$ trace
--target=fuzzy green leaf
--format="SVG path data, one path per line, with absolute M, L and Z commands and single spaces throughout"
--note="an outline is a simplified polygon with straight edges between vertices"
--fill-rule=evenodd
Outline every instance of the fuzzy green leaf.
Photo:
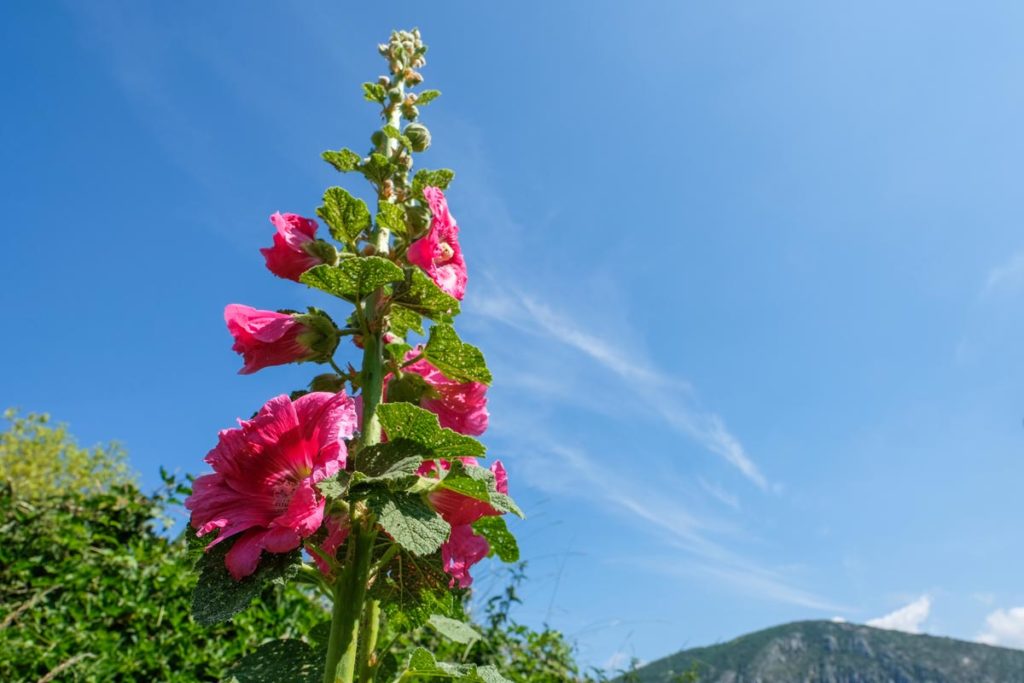
M 359 169 L 368 180 L 377 185 L 381 184 L 395 173 L 396 167 L 385 155 L 378 153 L 372 153 L 367 161 L 361 165 Z
M 386 125 L 382 129 L 386 136 L 397 141 L 405 148 L 411 150 L 412 144 L 408 137 L 396 128 L 390 125 Z
M 433 678 L 447 679 L 461 683 L 512 683 L 505 678 L 492 666 L 478 666 L 437 662 L 434 656 L 424 648 L 417 648 L 411 655 L 405 671 L 399 679 L 400 681 Z
M 341 498 L 347 490 L 351 476 L 348 472 L 342 470 L 330 478 L 324 479 L 316 484 L 317 489 L 324 497 L 333 499 Z
M 410 331 L 421 335 L 425 333 L 422 324 L 422 317 L 417 313 L 409 309 L 402 306 L 395 306 L 390 309 L 388 317 L 389 325 L 389 330 L 400 337 L 406 338 Z
M 404 208 L 400 205 L 387 202 L 378 202 L 377 225 L 389 230 L 393 233 L 402 235 L 406 234 L 407 230 Z
M 403 279 L 402 269 L 392 262 L 379 256 L 344 258 L 338 266 L 320 265 L 308 270 L 300 276 L 300 282 L 346 300 L 355 301 L 362 299 L 384 285 Z
M 292 683 L 320 683 L 323 677 L 324 655 L 303 641 L 295 639 L 280 639 L 261 644 L 256 651 L 244 656 L 228 673 L 233 677 L 228 680 L 238 683 L 278 683 L 283 680 Z
M 454 172 L 449 169 L 430 170 L 426 169 L 421 169 L 415 173 L 412 185 L 412 198 L 422 200 L 423 198 L 423 189 L 428 186 L 438 187 L 442 190 L 446 190 L 454 177 Z
M 419 478 L 416 474 L 424 459 L 425 448 L 415 442 L 399 438 L 386 443 L 373 445 L 360 451 L 358 457 L 358 469 L 353 475 L 353 483 L 372 482 L 380 482 L 395 490 L 404 490 L 415 484 Z
M 225 556 L 234 543 L 235 539 L 228 539 L 202 555 L 195 567 L 200 575 L 193 593 L 192 616 L 199 624 L 210 625 L 225 621 L 246 608 L 253 599 L 260 595 L 270 582 L 281 581 L 295 573 L 301 557 L 298 552 L 279 554 L 264 553 L 255 572 L 239 581 L 235 581 L 228 572 L 224 562 Z
M 355 171 L 361 162 L 361 156 L 346 147 L 337 151 L 329 150 L 322 153 L 322 158 L 333 166 L 337 170 L 341 172 L 348 172 Z
M 444 292 L 420 268 L 412 268 L 407 273 L 406 281 L 396 286 L 392 302 L 397 306 L 405 308 L 419 315 L 438 322 L 451 322 L 460 311 L 459 302 L 453 297 Z
M 472 438 L 441 427 L 435 414 L 408 403 L 386 403 L 378 406 L 377 412 L 382 426 L 389 439 L 405 439 L 418 443 L 427 449 L 431 458 L 451 458 L 483 456 L 486 449 L 480 442 Z
M 443 636 L 454 642 L 465 645 L 469 645 L 475 642 L 481 638 L 480 634 L 477 630 L 467 623 L 440 615 L 434 614 L 428 619 L 428 623 Z
M 441 95 L 441 92 L 437 90 L 425 90 L 417 94 L 416 106 L 424 105 L 429 103 Z
M 367 82 L 362 84 L 365 99 L 369 101 L 384 104 L 387 97 L 387 92 L 384 86 L 378 83 Z
M 425 348 L 425 356 L 449 379 L 461 382 L 479 382 L 485 384 L 491 384 L 492 376 L 486 365 L 482 352 L 475 346 L 462 342 L 452 326 L 447 324 L 437 324 L 431 330 L 429 340 Z
M 398 544 L 415 555 L 426 555 L 437 551 L 447 538 L 451 527 L 417 494 L 377 492 L 367 500 L 371 509 L 377 516 L 382 528 Z
M 508 529 L 505 520 L 499 516 L 484 516 L 472 524 L 474 532 L 485 538 L 490 546 L 489 556 L 497 555 L 501 561 L 509 563 L 518 562 L 520 555 L 518 544 L 515 538 Z
M 370 215 L 366 204 L 360 199 L 354 197 L 341 187 L 331 187 L 326 190 L 323 198 L 324 204 L 317 209 L 317 214 L 326 222 L 333 237 L 340 242 L 347 244 L 355 244 L 364 231 L 370 227 L 371 223 Z

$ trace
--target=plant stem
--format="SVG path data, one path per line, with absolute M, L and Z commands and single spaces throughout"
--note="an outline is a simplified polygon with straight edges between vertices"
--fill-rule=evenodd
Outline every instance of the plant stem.
M 324 683 L 354 683 L 355 666 L 359 635 L 359 623 L 362 613 L 376 532 L 362 528 L 361 520 L 353 520 L 353 530 L 348 542 L 349 546 L 345 565 L 341 575 L 335 584 L 332 623 L 324 675 Z
M 380 600 L 370 600 L 365 605 L 359 642 L 358 683 L 372 683 L 373 678 L 377 663 L 375 653 L 379 631 L 381 611 Z

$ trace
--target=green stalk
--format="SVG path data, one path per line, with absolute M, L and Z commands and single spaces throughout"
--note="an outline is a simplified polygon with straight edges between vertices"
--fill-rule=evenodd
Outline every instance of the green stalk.
M 345 565 L 341 575 L 335 585 L 332 625 L 328 647 L 323 683 L 354 683 L 356 658 L 359 635 L 359 625 L 367 588 L 367 578 L 370 568 L 376 532 L 363 529 L 360 523 L 353 519 L 353 532 L 349 539 L 349 547 Z
M 372 683 L 377 664 L 375 654 L 380 624 L 381 608 L 379 600 L 371 600 L 366 603 L 364 611 L 359 642 L 358 673 L 358 683 Z

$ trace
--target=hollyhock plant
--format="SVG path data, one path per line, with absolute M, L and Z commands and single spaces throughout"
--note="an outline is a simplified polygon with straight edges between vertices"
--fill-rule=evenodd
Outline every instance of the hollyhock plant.
M 409 262 L 422 268 L 431 279 L 446 293 L 461 301 L 464 297 L 467 281 L 467 271 L 461 248 L 458 242 L 459 229 L 447 206 L 447 201 L 442 191 L 436 187 L 425 187 L 423 193 L 433 214 L 428 234 L 413 243 L 408 247 L 407 258 Z
M 418 347 L 407 353 L 406 362 L 420 357 L 404 368 L 405 372 L 414 373 L 422 377 L 430 389 L 420 400 L 420 406 L 436 414 L 442 427 L 448 428 L 460 433 L 472 436 L 478 436 L 484 433 L 488 427 L 489 417 L 486 394 L 487 386 L 479 382 L 457 382 L 450 379 L 422 356 L 423 347 Z
M 226 568 L 236 580 L 252 574 L 256 569 L 262 552 L 282 553 L 298 548 L 302 540 L 318 530 L 323 520 L 325 501 L 314 485 L 344 470 L 347 454 L 345 440 L 352 436 L 357 426 L 353 400 L 344 393 L 317 392 L 304 395 L 294 401 L 283 395 L 269 400 L 252 420 L 240 420 L 238 428 L 221 430 L 217 444 L 204 459 L 215 471 L 195 479 L 192 495 L 184 503 L 192 513 L 190 522 L 200 536 L 219 531 L 207 549 L 241 533 L 225 557 Z
M 276 228 L 272 247 L 259 249 L 266 261 L 266 266 L 271 272 L 279 277 L 299 282 L 300 276 L 308 269 L 326 262 L 323 252 L 328 245 L 317 240 L 315 234 L 318 226 L 314 220 L 296 214 L 275 212 L 269 219 Z
M 336 332 L 317 315 L 260 310 L 239 304 L 230 304 L 225 309 L 225 321 L 234 341 L 233 350 L 243 356 L 244 364 L 238 374 L 250 374 L 266 367 L 294 362 L 317 360 L 332 352 L 337 342 Z
M 328 297 L 323 305 L 343 326 L 318 307 L 305 312 L 260 310 L 237 304 L 226 306 L 225 320 L 246 374 L 271 366 L 308 361 L 329 364 L 331 371 L 313 376 L 308 389 L 270 399 L 254 417 L 224 431 L 205 459 L 213 471 L 197 478 L 186 502 L 195 532 L 217 551 L 200 557 L 192 611 L 198 624 L 218 624 L 244 609 L 268 581 L 299 581 L 332 610 L 321 671 L 313 676 L 327 683 L 418 680 L 441 673 L 452 680 L 509 683 L 491 666 L 437 662 L 424 650 L 407 659 L 387 650 L 423 623 L 425 604 L 446 622 L 466 618 L 461 601 L 440 591 L 472 586 L 471 568 L 491 554 L 506 562 L 518 562 L 519 550 L 503 513 L 523 514 L 508 495 L 508 477 L 500 460 L 481 467 L 487 448 L 475 438 L 489 427 L 487 388 L 493 377 L 480 350 L 460 338 L 455 325 L 468 280 L 458 230 L 444 193 L 455 176 L 451 169 L 414 169 L 414 155 L 429 147 L 430 132 L 418 119 L 420 109 L 441 95 L 437 90 L 418 90 L 426 49 L 417 30 L 396 32 L 377 49 L 387 62 L 386 75 L 363 85 L 364 98 L 380 105 L 381 126 L 371 134 L 369 150 L 331 149 L 321 156 L 340 173 L 364 177 L 374 190 L 373 205 L 342 186 L 328 187 L 316 212 L 330 234 L 318 240 L 316 221 L 296 214 L 273 214 L 274 245 L 261 250 L 271 273 L 307 286 L 306 296 Z M 314 637 L 261 643 L 253 654 L 265 679 L 309 680 Z M 353 338 L 344 351 L 361 352 L 362 362 L 334 357 L 342 337 Z M 427 341 L 412 349 L 411 332 Z

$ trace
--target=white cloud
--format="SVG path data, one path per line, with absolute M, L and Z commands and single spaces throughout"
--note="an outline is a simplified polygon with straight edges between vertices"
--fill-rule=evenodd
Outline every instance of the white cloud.
M 498 286 L 481 297 L 473 309 L 475 313 L 500 322 L 525 333 L 547 337 L 578 351 L 603 368 L 623 380 L 622 387 L 630 391 L 635 401 L 675 431 L 693 440 L 735 467 L 747 478 L 763 490 L 769 489 L 768 480 L 749 456 L 741 442 L 728 428 L 720 415 L 699 409 L 694 405 L 693 390 L 688 382 L 673 378 L 653 365 L 637 348 L 637 344 L 613 345 L 574 322 L 571 317 L 507 286 Z
M 986 616 L 986 630 L 977 636 L 977 641 L 991 645 L 997 645 L 1024 649 L 1024 607 L 1016 607 L 1007 609 L 998 609 Z
M 911 603 L 884 616 L 867 621 L 867 625 L 879 628 L 906 632 L 915 634 L 921 632 L 921 626 L 928 618 L 932 604 L 930 596 L 924 595 Z
M 983 294 L 987 295 L 999 291 L 1015 291 L 1020 289 L 1024 283 L 1024 251 L 1017 251 L 1007 262 L 992 268 L 987 276 Z

